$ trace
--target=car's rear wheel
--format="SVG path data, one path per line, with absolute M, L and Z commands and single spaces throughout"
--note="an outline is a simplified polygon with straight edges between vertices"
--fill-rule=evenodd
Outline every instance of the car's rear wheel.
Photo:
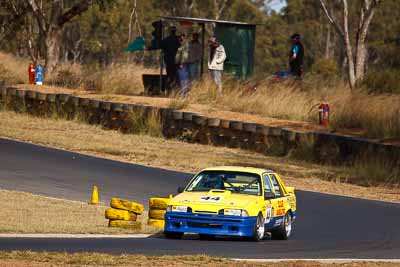
M 271 231 L 271 238 L 275 240 L 286 240 L 291 236 L 292 232 L 292 216 L 290 212 L 287 212 L 278 228 Z
M 177 232 L 165 231 L 164 234 L 166 238 L 171 239 L 180 239 L 182 238 L 184 233 L 182 232 Z
M 254 230 L 252 238 L 253 241 L 259 241 L 263 239 L 265 234 L 265 230 L 264 219 L 262 215 L 260 214 L 259 214 L 256 221 L 254 228 Z

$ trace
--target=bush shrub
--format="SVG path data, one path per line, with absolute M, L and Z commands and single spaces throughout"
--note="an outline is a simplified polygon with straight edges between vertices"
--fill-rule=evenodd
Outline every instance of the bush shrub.
M 400 94 L 400 70 L 396 69 L 387 69 L 377 72 L 371 72 L 366 75 L 364 79 L 363 84 L 370 92 L 379 93 L 395 93 Z
M 338 76 L 338 69 L 336 61 L 335 61 L 331 59 L 319 58 L 314 63 L 311 67 L 311 73 L 320 77 L 324 79 L 336 79 Z
M 51 83 L 53 83 L 58 86 L 66 87 L 71 88 L 75 88 L 73 89 L 80 87 L 82 83 L 82 77 L 80 73 L 72 70 L 70 69 L 62 69 L 57 72 L 56 77 Z

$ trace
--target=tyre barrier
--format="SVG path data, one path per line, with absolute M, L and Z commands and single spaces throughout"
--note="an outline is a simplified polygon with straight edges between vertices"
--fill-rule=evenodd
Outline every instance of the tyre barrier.
M 105 212 L 105 216 L 107 219 L 114 220 L 134 221 L 136 221 L 137 217 L 137 214 L 126 210 L 122 210 L 111 208 L 107 208 Z
M 164 223 L 165 225 L 164 219 L 165 213 L 170 201 L 171 200 L 173 196 L 171 195 L 167 198 L 150 198 L 149 200 L 148 225 L 160 228 L 164 228 Z
M 141 229 L 141 222 L 133 221 L 115 220 L 109 220 L 109 222 L 108 226 L 111 227 L 115 227 L 127 229 L 133 229 L 138 230 L 136 229 Z
M 150 219 L 148 219 L 148 225 L 155 227 L 162 228 L 164 228 L 165 222 L 164 220 Z
M 149 212 L 149 218 L 151 219 L 164 220 L 164 216 L 166 212 L 166 210 L 152 209 L 150 209 Z
M 127 229 L 136 229 L 136 230 L 141 228 L 141 222 L 137 222 L 137 216 L 143 214 L 144 208 L 142 204 L 126 200 L 123 200 L 115 197 L 111 199 L 110 204 L 111 207 L 105 210 L 105 218 L 109 220 L 108 227 L 117 227 Z
M 164 210 L 166 210 L 170 200 L 170 198 L 150 198 L 149 201 L 149 209 Z
M 127 201 L 129 200 L 124 200 L 117 198 L 112 198 L 111 201 L 110 206 L 113 208 L 122 210 L 126 210 L 137 214 L 140 215 L 144 212 L 144 206 L 141 204 L 135 202 Z
M 160 117 L 163 135 L 167 138 L 179 138 L 191 142 L 197 142 L 212 145 L 246 149 L 267 155 L 275 154 L 279 156 L 291 155 L 295 152 L 303 153 L 303 149 L 307 149 L 307 153 L 312 152 L 313 157 L 318 158 L 321 163 L 347 163 L 351 164 L 362 158 L 381 159 L 397 166 L 400 159 L 400 149 L 399 145 L 358 137 L 353 137 L 321 130 L 315 131 L 310 130 L 300 131 L 296 125 L 294 129 L 289 129 L 267 125 L 251 123 L 240 121 L 208 117 L 191 112 L 185 112 L 174 110 L 170 108 L 162 108 L 147 106 L 139 104 L 127 104 L 97 100 L 63 93 L 55 94 L 44 93 L 38 88 L 31 90 L 2 86 L 0 83 L 0 108 L 6 107 L 17 112 L 25 112 L 37 116 L 51 117 L 55 115 L 68 119 L 72 119 L 81 116 L 83 120 L 90 124 L 99 124 L 105 128 L 119 130 L 125 133 L 135 132 L 135 125 L 128 119 L 131 111 L 145 118 L 153 113 Z M 335 148 L 334 152 L 326 157 L 324 153 L 326 145 Z

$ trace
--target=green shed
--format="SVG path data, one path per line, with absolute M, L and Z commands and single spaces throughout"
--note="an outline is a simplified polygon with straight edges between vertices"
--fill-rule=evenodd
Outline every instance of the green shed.
M 215 34 L 217 38 L 224 47 L 227 54 L 227 58 L 225 62 L 225 71 L 228 72 L 241 79 L 246 78 L 253 73 L 254 65 L 255 34 L 256 25 L 221 23 L 217 23 L 215 29 Z
M 245 79 L 254 72 L 254 56 L 256 32 L 256 24 L 252 24 L 241 22 L 218 20 L 196 18 L 184 17 L 162 17 L 162 21 L 175 21 L 183 24 L 190 23 L 194 23 L 200 25 L 202 30 L 203 59 L 207 59 L 207 53 L 205 53 L 205 24 L 215 24 L 214 34 L 222 45 L 224 46 L 227 56 L 224 66 L 224 72 L 230 73 L 240 79 Z M 202 63 L 202 73 L 204 66 L 206 63 Z

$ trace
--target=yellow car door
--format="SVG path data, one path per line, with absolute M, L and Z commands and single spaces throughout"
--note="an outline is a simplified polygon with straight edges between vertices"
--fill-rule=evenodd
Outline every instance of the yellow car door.
M 295 208 L 295 201 L 294 188 L 288 188 L 288 191 L 277 174 L 273 173 L 263 173 L 264 194 L 265 204 L 266 209 L 265 218 L 265 231 L 270 232 L 272 239 L 286 240 L 290 237 L 292 230 L 292 223 L 295 217 L 295 213 L 293 209 L 293 203 L 290 202 L 291 198 L 293 198 L 294 206 Z
M 273 191 L 275 195 L 275 198 L 271 199 L 271 203 L 274 211 L 273 216 L 274 217 L 281 217 L 285 216 L 286 212 L 288 209 L 288 205 L 287 200 L 286 193 L 284 189 L 279 182 L 278 177 L 277 179 L 276 174 L 267 174 L 270 178 L 272 185 Z

